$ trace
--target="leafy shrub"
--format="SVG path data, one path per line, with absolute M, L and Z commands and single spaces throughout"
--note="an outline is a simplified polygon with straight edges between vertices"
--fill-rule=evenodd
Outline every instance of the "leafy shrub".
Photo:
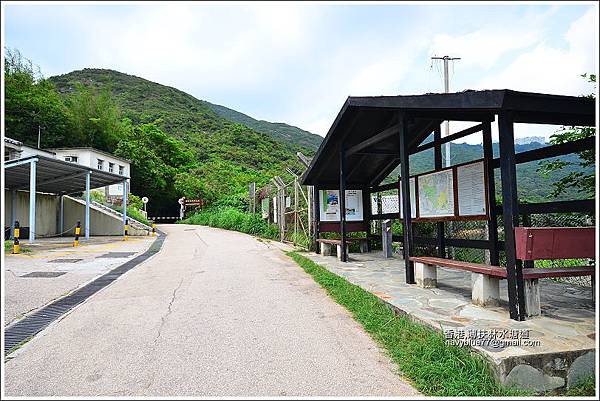
M 277 226 L 270 224 L 262 219 L 259 214 L 253 214 L 245 213 L 234 207 L 225 207 L 221 206 L 203 210 L 178 223 L 189 224 L 204 225 L 228 230 L 237 231 L 274 240 L 279 239 L 279 231 Z

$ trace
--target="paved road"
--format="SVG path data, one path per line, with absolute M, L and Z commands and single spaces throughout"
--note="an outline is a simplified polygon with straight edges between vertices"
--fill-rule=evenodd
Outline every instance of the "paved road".
M 415 390 L 397 376 L 390 362 L 345 310 L 331 300 L 317 284 L 276 247 L 243 234 L 196 226 L 166 225 L 161 228 L 169 234 L 161 252 L 126 274 L 40 334 L 5 363 L 5 393 L 12 396 L 86 395 L 91 396 L 298 396 L 415 395 Z
M 64 238 L 60 238 L 60 243 L 40 241 L 40 246 L 32 247 L 33 252 L 15 255 L 7 254 L 4 260 L 5 279 L 4 284 L 5 288 L 4 321 L 5 325 L 17 320 L 23 315 L 33 311 L 83 285 L 87 282 L 107 272 L 148 249 L 154 238 L 145 236 L 139 237 L 130 236 L 129 241 L 123 241 L 121 237 L 96 237 L 89 241 L 81 241 L 80 247 L 74 248 Z M 65 272 L 62 276 L 51 278 L 35 278 L 25 277 L 29 272 Z M 133 252 L 135 254 L 121 258 L 103 258 L 108 252 Z M 75 263 L 60 263 L 56 261 L 62 259 L 81 259 Z

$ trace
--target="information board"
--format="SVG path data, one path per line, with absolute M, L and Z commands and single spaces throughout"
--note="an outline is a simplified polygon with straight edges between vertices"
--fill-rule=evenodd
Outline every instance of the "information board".
M 339 190 L 319 190 L 320 216 L 320 221 L 340 221 L 339 200 Z M 346 221 L 363 221 L 363 213 L 362 190 L 346 190 L 345 198 L 346 214 Z
M 416 208 L 416 181 L 414 177 L 409 179 L 410 194 L 411 212 L 411 218 L 415 218 L 417 217 Z M 400 198 L 400 204 L 402 201 L 402 190 L 401 186 L 399 190 Z M 401 207 L 400 210 L 400 218 L 403 218 L 403 211 Z
M 419 218 L 425 218 L 450 217 L 455 217 L 454 202 L 454 194 L 453 169 L 449 169 L 429 174 L 418 176 L 419 208 Z
M 398 195 L 382 195 L 381 199 L 382 201 L 382 213 L 386 214 L 389 213 L 399 213 L 399 202 Z
M 458 205 L 459 216 L 472 216 L 487 215 L 486 189 L 484 172 L 484 161 L 478 162 L 457 167 Z

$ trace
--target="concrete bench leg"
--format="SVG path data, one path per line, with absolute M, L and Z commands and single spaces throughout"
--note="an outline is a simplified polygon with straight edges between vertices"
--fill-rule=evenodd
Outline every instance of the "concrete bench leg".
M 472 273 L 472 303 L 481 306 L 491 306 L 498 305 L 500 297 L 499 294 L 499 285 L 500 279 L 496 277 L 477 273 Z
M 369 251 L 368 241 L 361 241 L 360 244 L 360 253 L 368 253 Z
M 539 285 L 539 279 L 525 279 L 524 284 L 525 304 L 526 314 L 528 317 L 539 316 L 541 313 L 541 307 Z
M 321 255 L 326 256 L 331 256 L 332 254 L 332 248 L 331 244 L 329 244 L 321 242 L 320 245 L 320 250 Z
M 437 266 L 433 265 L 416 262 L 414 264 L 416 284 L 421 287 L 426 288 L 433 288 L 437 287 Z
M 341 244 L 337 244 L 336 247 L 338 261 L 339 260 L 341 261 L 342 256 L 342 252 L 341 251 L 342 247 Z M 348 251 L 349 244 L 346 244 L 346 254 L 348 255 L 349 252 Z

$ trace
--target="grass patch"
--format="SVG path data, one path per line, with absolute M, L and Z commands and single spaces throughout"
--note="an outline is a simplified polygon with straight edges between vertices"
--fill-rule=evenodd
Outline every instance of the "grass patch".
M 580 380 L 572 387 L 563 394 L 566 396 L 573 396 L 571 397 L 580 396 L 588 396 L 592 397 L 595 396 L 595 379 L 592 375 L 588 377 Z
M 4 243 L 4 248 L 5 254 L 12 254 L 13 246 L 13 241 L 11 240 L 5 240 Z M 22 244 L 20 246 L 20 253 L 31 253 L 32 251 L 31 249 L 26 247 Z
M 146 225 L 150 226 L 151 224 L 149 221 L 138 209 L 128 205 L 127 210 L 127 216 L 140 222 Z M 122 206 L 112 205 L 113 204 L 108 204 L 107 206 L 114 210 L 119 212 L 122 213 Z
M 279 240 L 279 232 L 278 227 L 263 220 L 259 214 L 255 214 L 245 213 L 233 207 L 219 207 L 204 210 L 178 222 L 182 224 L 191 224 L 202 225 L 241 232 L 269 239 Z
M 506 388 L 497 383 L 486 361 L 480 356 L 471 352 L 466 348 L 447 345 L 442 334 L 423 325 L 413 322 L 409 318 L 396 315 L 393 310 L 372 294 L 329 271 L 296 252 L 286 253 L 320 284 L 336 302 L 345 307 L 351 312 L 355 320 L 359 322 L 375 341 L 379 343 L 399 368 L 400 372 L 423 394 L 431 396 L 488 396 L 531 395 L 523 391 Z

